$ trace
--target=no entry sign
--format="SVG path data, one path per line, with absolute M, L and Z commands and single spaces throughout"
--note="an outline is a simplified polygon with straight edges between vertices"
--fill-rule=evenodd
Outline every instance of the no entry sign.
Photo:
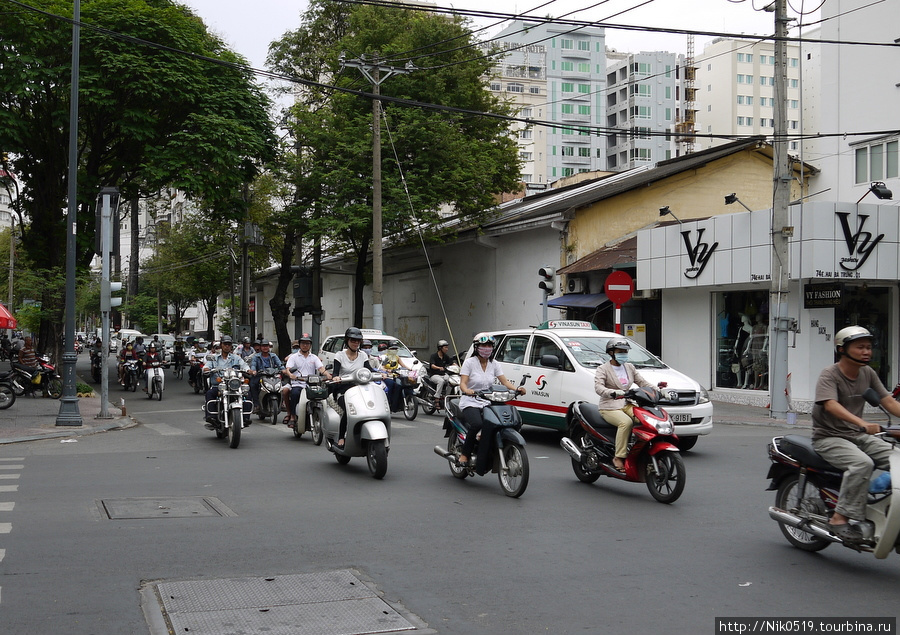
M 634 280 L 629 274 L 623 271 L 613 271 L 606 279 L 604 287 L 606 296 L 616 305 L 620 306 L 626 303 L 632 298 L 634 291 Z

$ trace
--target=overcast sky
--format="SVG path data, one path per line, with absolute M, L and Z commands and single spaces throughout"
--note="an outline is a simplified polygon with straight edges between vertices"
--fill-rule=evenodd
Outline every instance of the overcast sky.
M 607 20 L 611 23 L 734 33 L 770 35 L 774 32 L 774 15 L 754 9 L 753 0 L 734 1 L 723 0 L 586 0 L 579 2 L 572 0 L 555 0 L 539 6 L 547 0 L 533 0 L 528 4 L 512 0 L 496 0 L 487 10 L 505 13 L 529 12 L 531 16 L 566 16 L 574 19 L 594 21 Z M 254 68 L 264 68 L 269 43 L 299 26 L 301 14 L 308 4 L 303 0 L 180 0 L 201 17 L 210 29 L 224 39 L 233 49 L 247 58 Z M 607 46 L 623 52 L 662 50 L 684 53 L 686 49 L 686 35 L 651 34 L 609 29 L 605 32 Z M 485 9 L 485 4 L 476 0 L 439 1 L 435 4 L 463 9 Z M 699 53 L 710 39 L 698 36 L 695 40 L 695 53 Z M 767 0 L 755 0 L 757 8 L 764 6 Z M 574 14 L 579 7 L 594 7 Z M 487 26 L 490 22 L 478 21 L 477 26 Z M 499 26 L 485 33 L 495 33 Z

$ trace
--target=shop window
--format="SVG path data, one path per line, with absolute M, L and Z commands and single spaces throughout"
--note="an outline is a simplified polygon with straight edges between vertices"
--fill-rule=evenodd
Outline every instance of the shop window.
M 888 318 L 891 312 L 890 288 L 869 286 L 865 283 L 858 285 L 845 284 L 843 291 L 844 299 L 841 306 L 835 309 L 834 333 L 847 326 L 856 325 L 863 326 L 874 335 L 872 358 L 869 365 L 875 370 L 884 385 L 889 388 L 890 365 L 892 356 L 892 348 L 890 338 L 891 329 Z
M 715 294 L 716 315 L 714 341 L 716 376 L 715 384 L 717 388 L 733 388 L 749 390 L 768 390 L 769 350 L 769 314 L 768 291 L 748 291 L 744 292 L 727 292 Z

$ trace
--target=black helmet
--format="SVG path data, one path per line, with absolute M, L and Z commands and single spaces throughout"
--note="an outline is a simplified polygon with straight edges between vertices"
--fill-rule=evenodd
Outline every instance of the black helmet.
M 223 344 L 227 343 L 233 345 L 233 341 L 231 337 L 227 335 L 223 335 L 225 336 L 222 336 L 219 343 Z
M 345 340 L 355 339 L 362 340 L 363 338 L 362 333 L 360 329 L 356 327 L 349 327 L 345 332 L 345 337 L 344 335 Z
M 371 348 L 373 345 L 371 341 L 367 339 L 363 339 L 361 346 L 363 347 L 367 347 Z
M 309 333 L 303 333 L 301 337 L 297 340 L 299 345 L 300 342 L 307 342 L 312 343 L 312 339 Z
M 612 351 L 617 350 L 630 350 L 631 346 L 628 340 L 611 338 L 606 345 L 606 350 L 607 354 L 612 354 Z
M 445 346 L 449 346 L 449 342 L 445 340 L 441 339 L 442 340 L 439 340 L 437 344 L 437 348 L 439 349 Z

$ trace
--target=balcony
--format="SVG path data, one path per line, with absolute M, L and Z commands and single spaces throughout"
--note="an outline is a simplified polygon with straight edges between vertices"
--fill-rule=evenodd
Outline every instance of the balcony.
M 592 117 L 588 114 L 564 113 L 560 113 L 560 120 L 567 122 L 586 123 L 590 123 Z

